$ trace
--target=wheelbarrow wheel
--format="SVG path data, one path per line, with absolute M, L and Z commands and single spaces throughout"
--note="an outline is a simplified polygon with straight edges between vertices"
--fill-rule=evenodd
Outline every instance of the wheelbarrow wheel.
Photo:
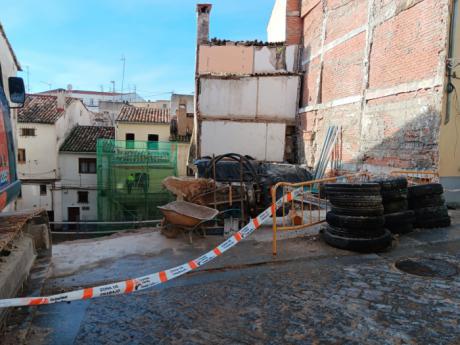
M 162 234 L 166 237 L 170 239 L 174 239 L 178 237 L 180 233 L 180 229 L 170 224 L 165 224 L 167 225 L 164 225 L 161 231 Z

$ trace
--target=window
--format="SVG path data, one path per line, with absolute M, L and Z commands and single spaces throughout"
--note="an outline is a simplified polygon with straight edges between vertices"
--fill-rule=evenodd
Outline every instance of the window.
M 33 136 L 37 135 L 35 133 L 35 128 L 21 128 L 21 136 Z
M 159 135 L 155 134 L 148 134 L 148 141 L 151 142 L 158 142 L 159 140 Z
M 88 194 L 90 194 L 86 191 L 79 191 L 77 192 L 78 198 L 78 203 L 86 203 L 90 202 L 88 200 Z
M 47 186 L 43 184 L 41 185 L 40 186 L 40 195 L 47 195 Z
M 185 115 L 189 118 L 193 118 L 194 117 L 194 113 L 188 113 Z
M 89 103 L 90 106 L 94 106 L 94 99 L 92 98 L 90 98 Z
M 95 174 L 96 172 L 96 159 L 94 158 L 79 158 L 79 173 L 82 174 Z
M 126 133 L 125 137 L 126 141 L 126 148 L 129 149 L 134 149 L 134 146 L 135 134 L 131 133 Z
M 158 148 L 159 135 L 155 134 L 148 134 L 148 149 L 153 150 Z
M 25 149 L 18 149 L 18 163 L 22 164 L 26 163 L 26 154 Z

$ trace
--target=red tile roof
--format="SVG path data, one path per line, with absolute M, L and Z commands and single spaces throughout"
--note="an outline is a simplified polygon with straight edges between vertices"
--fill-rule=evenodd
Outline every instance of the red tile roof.
M 96 152 L 96 145 L 98 139 L 115 139 L 115 131 L 114 127 L 94 126 L 75 126 L 72 130 L 63 143 L 60 148 L 60 152 Z
M 117 121 L 122 122 L 131 122 L 148 123 L 152 123 L 169 124 L 171 120 L 170 112 L 170 108 L 164 109 L 147 108 L 141 107 L 137 107 L 129 105 L 125 105 L 121 110 L 117 118 Z
M 57 108 L 57 96 L 43 95 L 27 95 L 25 100 L 24 107 L 19 110 L 18 115 L 18 122 L 25 123 L 34 123 L 53 124 L 63 115 L 65 111 Z M 66 106 L 69 106 L 73 101 L 81 101 L 74 98 L 66 97 Z

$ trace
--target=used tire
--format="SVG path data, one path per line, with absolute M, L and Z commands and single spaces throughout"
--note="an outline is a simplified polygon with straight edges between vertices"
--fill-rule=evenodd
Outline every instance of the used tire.
M 439 219 L 449 217 L 448 212 L 448 210 L 446 206 L 436 206 L 434 207 L 428 207 L 417 209 L 414 210 L 417 221 L 418 223 L 420 220 L 424 220 Z
M 374 208 L 378 207 L 382 205 L 382 202 L 380 197 L 371 197 L 374 199 L 372 199 L 368 197 L 364 197 L 360 200 L 355 198 L 351 199 L 345 198 L 329 198 L 330 203 L 335 206 L 339 207 L 350 208 Z
M 382 191 L 390 191 L 407 188 L 408 184 L 407 178 L 403 177 L 390 177 L 388 178 L 384 178 L 375 180 L 374 182 L 379 183 Z
M 394 201 L 386 203 L 383 204 L 385 214 L 389 214 L 393 213 L 400 212 L 404 211 L 408 209 L 408 201 L 406 200 L 397 200 L 399 201 Z
M 406 188 L 404 189 L 398 189 L 387 191 L 383 191 L 381 192 L 383 201 L 386 202 L 402 200 L 407 200 L 408 196 L 408 189 Z
M 380 251 L 384 250 L 391 245 L 392 237 L 390 231 L 384 229 L 384 234 L 376 238 L 368 239 L 352 238 L 348 238 L 331 234 L 326 228 L 321 231 L 322 238 L 324 239 L 326 243 L 334 247 L 341 249 L 349 250 L 359 252 L 373 252 Z
M 384 234 L 385 230 L 382 226 L 375 228 L 371 228 L 351 229 L 347 228 L 335 227 L 328 224 L 325 228 L 329 233 L 334 235 L 339 236 L 350 238 L 368 238 L 368 239 L 380 237 Z
M 409 195 L 409 199 L 412 199 L 420 197 L 429 195 L 442 194 L 444 190 L 442 185 L 438 183 L 432 183 L 430 184 L 418 185 L 409 187 L 408 190 Z
M 382 216 L 371 217 L 351 216 L 338 215 L 332 212 L 328 212 L 326 216 L 326 220 L 329 225 L 337 227 L 342 227 L 352 229 L 380 228 L 383 228 L 386 219 Z
M 413 231 L 413 224 L 402 224 L 404 225 L 399 225 L 387 226 L 388 229 L 394 234 L 400 234 L 400 235 L 409 233 Z
M 430 195 L 422 196 L 417 198 L 413 198 L 409 200 L 409 205 L 411 209 L 416 209 L 428 207 L 442 206 L 445 205 L 445 199 L 443 195 L 441 194 L 436 194 L 434 195 Z
M 377 183 L 368 183 L 356 184 L 334 183 L 328 183 L 330 184 L 325 184 L 325 188 L 326 194 L 333 193 L 341 193 L 352 194 L 359 193 L 357 194 L 376 193 L 380 193 L 380 185 Z
M 450 217 L 444 217 L 442 218 L 434 219 L 421 221 L 420 224 L 417 219 L 417 221 L 414 225 L 418 228 L 423 228 L 428 229 L 437 228 L 448 227 L 451 225 L 451 221 Z
M 382 205 L 380 205 L 380 206 L 372 208 L 351 208 L 332 206 L 331 209 L 332 212 L 338 215 L 353 216 L 382 216 L 384 213 L 384 209 Z
M 406 210 L 408 211 L 396 212 L 398 213 L 387 214 L 384 216 L 385 222 L 385 227 L 389 228 L 392 227 L 396 227 L 409 224 L 412 224 L 416 222 L 415 212 L 411 210 Z

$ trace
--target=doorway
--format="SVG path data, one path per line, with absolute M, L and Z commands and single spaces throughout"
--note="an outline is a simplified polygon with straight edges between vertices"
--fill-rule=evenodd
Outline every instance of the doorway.
M 80 208 L 78 207 L 68 207 L 68 221 L 71 222 L 78 222 L 80 219 Z M 76 224 L 70 224 L 69 227 L 69 229 L 74 230 L 78 229 L 78 225 Z

